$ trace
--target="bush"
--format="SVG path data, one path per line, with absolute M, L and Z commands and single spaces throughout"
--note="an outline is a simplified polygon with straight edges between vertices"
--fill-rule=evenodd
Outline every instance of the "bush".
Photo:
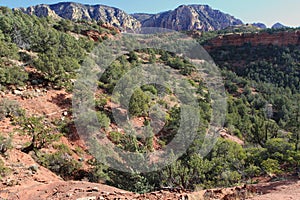
M 145 176 L 139 173 L 129 173 L 117 171 L 110 170 L 112 171 L 109 171 L 109 175 L 110 179 L 107 183 L 110 185 L 126 190 L 139 193 L 145 193 L 150 191 L 154 189 L 153 185 L 149 183 L 149 182 Z
M 110 118 L 108 117 L 107 116 L 104 112 L 99 111 L 98 113 L 97 111 L 97 117 L 101 128 L 108 128 L 110 124 Z
M 227 186 L 227 187 L 239 182 L 241 179 L 241 173 L 240 175 L 237 171 L 233 171 L 227 170 L 228 171 L 224 171 L 221 175 L 221 180 L 218 184 L 222 185 L 223 186 Z
M 101 97 L 95 100 L 95 107 L 100 110 L 103 110 L 105 105 L 107 104 L 108 99 L 104 97 Z
M 277 160 L 282 163 L 283 162 L 288 160 L 291 156 L 290 153 L 292 149 L 293 151 L 293 145 L 281 138 L 273 138 L 269 140 L 268 140 L 265 145 L 268 152 L 270 158 Z
M 149 108 L 150 98 L 150 97 L 144 93 L 141 89 L 137 89 L 133 94 L 130 100 L 129 107 L 129 111 L 132 116 L 141 116 L 145 115 Z
M 0 181 L 2 177 L 6 176 L 9 172 L 10 171 L 9 168 L 7 168 L 4 164 L 3 160 L 1 158 L 0 161 Z
M 6 138 L 0 135 L 0 153 L 5 155 L 6 151 L 11 148 L 12 148 L 12 143 L 11 145 L 12 140 L 11 136 L 10 138 Z
M 68 153 L 61 151 L 51 154 L 43 154 L 38 156 L 37 158 L 37 162 L 55 173 L 59 175 L 66 180 L 68 180 L 72 178 L 76 171 L 77 171 L 81 168 L 81 164 L 77 161 L 72 158 Z
M 0 119 L 1 121 L 4 117 L 8 117 L 21 116 L 24 114 L 23 110 L 21 109 L 17 101 L 6 99 L 4 99 L 0 101 Z
M 267 174 L 271 175 L 275 174 L 279 174 L 283 171 L 280 170 L 280 166 L 278 161 L 273 159 L 267 158 L 269 159 L 265 160 L 261 163 L 262 167 Z
M 148 91 L 152 93 L 153 95 L 157 95 L 158 92 L 156 88 L 152 85 L 144 85 L 141 87 L 144 92 Z
M 97 183 L 101 181 L 109 180 L 109 178 L 107 172 L 107 167 L 104 165 L 98 162 L 94 159 L 90 159 L 92 160 L 89 160 L 89 164 L 90 164 L 94 167 L 88 172 L 87 177 L 90 182 L 95 182 Z
M 259 167 L 252 164 L 245 170 L 245 172 L 246 176 L 250 178 L 257 176 L 259 176 L 261 171 Z
M 22 149 L 23 152 L 28 153 L 33 150 L 37 150 L 42 148 L 51 143 L 58 140 L 61 136 L 61 134 L 57 134 L 53 133 L 53 129 L 51 124 L 49 124 L 41 117 L 37 117 L 33 116 L 29 117 L 26 117 L 22 116 L 24 117 L 19 117 L 16 121 L 20 127 L 19 126 L 18 131 L 31 137 L 31 139 L 30 144 L 26 147 Z
M 116 144 L 119 144 L 121 140 L 122 136 L 122 133 L 116 132 L 112 131 L 114 132 L 110 132 L 109 137 L 112 142 Z
M 18 85 L 23 86 L 28 79 L 28 73 L 24 71 L 24 70 L 19 67 L 2 67 L 4 68 L 0 68 L 0 83 L 4 85 Z

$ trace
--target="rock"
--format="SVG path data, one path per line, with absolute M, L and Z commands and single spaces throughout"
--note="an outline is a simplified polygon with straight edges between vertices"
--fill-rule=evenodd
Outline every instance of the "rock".
M 17 90 L 23 91 L 27 89 L 25 85 L 24 87 L 19 86 L 18 85 Z
M 67 192 L 66 197 L 72 197 L 73 194 L 72 193 L 68 193 Z
M 87 192 L 99 192 L 99 188 L 97 187 L 93 187 L 95 188 L 88 189 Z
M 19 90 L 15 90 L 14 89 L 13 94 L 18 95 L 22 95 L 23 93 L 23 92 Z
M 0 153 L 3 154 L 7 152 L 8 148 L 6 143 L 2 143 L 1 145 L 0 143 Z
M 19 181 L 14 179 L 9 178 L 7 179 L 3 182 L 4 185 L 12 187 L 11 186 L 19 185 L 20 184 Z
M 38 85 L 39 84 L 38 80 L 32 80 L 31 83 L 33 85 Z
M 36 173 L 38 170 L 38 166 L 37 165 L 33 165 L 28 168 L 28 169 L 32 171 L 32 173 Z
M 14 175 L 18 175 L 19 173 L 18 169 L 17 171 L 16 169 L 13 173 Z
M 33 172 L 31 171 L 27 171 L 26 174 L 30 176 L 34 175 L 33 174 Z

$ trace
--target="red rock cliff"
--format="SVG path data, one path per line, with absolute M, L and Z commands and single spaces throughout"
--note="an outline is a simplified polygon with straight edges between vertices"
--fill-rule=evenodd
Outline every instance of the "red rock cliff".
M 209 51 L 215 48 L 217 48 L 223 46 L 241 46 L 247 43 L 251 44 L 252 46 L 263 45 L 271 45 L 269 44 L 281 46 L 294 45 L 300 45 L 300 31 L 298 30 L 296 31 L 287 31 L 272 33 L 265 32 L 259 33 L 248 33 L 234 34 L 222 35 L 212 39 L 208 41 L 208 42 L 205 46 L 204 44 L 204 48 Z

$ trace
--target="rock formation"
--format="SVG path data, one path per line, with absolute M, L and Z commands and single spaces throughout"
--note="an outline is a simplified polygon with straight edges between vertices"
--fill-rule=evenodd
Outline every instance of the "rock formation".
M 253 46 L 264 45 L 275 45 L 279 46 L 296 45 L 300 45 L 300 30 L 295 30 L 297 31 L 283 31 L 271 33 L 266 32 L 256 33 L 249 33 L 233 34 L 221 35 L 208 41 L 204 46 L 205 49 L 209 51 L 210 50 L 221 47 L 228 46 L 241 46 L 245 44 L 248 44 Z
M 243 24 L 243 22 L 233 17 L 218 10 L 214 10 L 210 7 L 206 5 L 182 5 L 174 10 L 169 11 L 150 16 L 143 14 L 134 14 L 133 16 L 137 19 L 141 21 L 143 27 L 158 27 L 170 29 L 178 31 L 185 30 L 193 30 L 210 31 L 223 29 L 227 27 L 236 25 Z
M 33 6 L 26 8 L 17 8 L 13 10 L 21 10 L 22 12 L 40 17 L 50 16 L 56 18 L 62 18 L 72 20 L 92 20 L 101 21 L 108 24 L 112 25 L 123 30 L 133 30 L 138 28 L 141 26 L 140 22 L 120 9 L 102 5 L 85 5 L 77 3 L 66 2 L 64 3 L 59 3 L 51 5 L 41 4 L 42 5 Z

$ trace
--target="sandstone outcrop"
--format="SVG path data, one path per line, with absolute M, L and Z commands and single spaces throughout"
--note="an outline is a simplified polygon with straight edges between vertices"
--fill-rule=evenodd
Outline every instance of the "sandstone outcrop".
M 221 35 L 208 41 L 204 46 L 205 49 L 209 51 L 213 49 L 222 47 L 227 46 L 241 46 L 245 44 L 248 44 L 253 46 L 264 45 L 286 46 L 291 45 L 300 45 L 300 30 L 295 30 L 297 31 L 286 31 L 270 33 L 266 32 L 256 33 L 245 33 L 235 34 Z

